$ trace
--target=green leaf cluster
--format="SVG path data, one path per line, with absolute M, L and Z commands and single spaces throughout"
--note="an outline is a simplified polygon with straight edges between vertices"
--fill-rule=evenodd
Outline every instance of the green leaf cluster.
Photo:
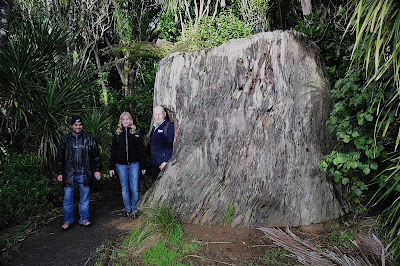
M 4 94 L 0 94 L 0 106 L 4 112 L 1 123 L 1 132 L 9 141 L 15 150 L 23 150 L 18 146 L 18 142 L 24 147 L 31 147 L 26 152 L 36 150 L 44 163 L 54 160 L 57 150 L 57 146 L 64 130 L 67 126 L 66 120 L 72 115 L 88 108 L 91 101 L 91 92 L 94 85 L 92 73 L 88 67 L 85 72 L 81 71 L 79 64 L 73 64 L 72 55 L 68 55 L 67 46 L 70 40 L 67 30 L 60 25 L 54 24 L 46 17 L 38 16 L 32 16 L 30 20 L 17 16 L 10 27 L 10 42 L 3 45 L 0 51 L 0 85 Z
M 199 23 L 193 24 L 189 23 L 185 25 L 185 34 L 179 37 L 177 43 L 175 43 L 175 49 L 181 51 L 190 51 L 208 48 L 215 47 L 231 39 L 246 37 L 250 36 L 253 30 L 251 26 L 237 17 L 232 11 L 221 11 L 213 21 L 211 17 L 204 17 Z
M 179 29 L 180 25 L 180 21 L 175 21 L 173 12 L 163 12 L 158 15 L 158 19 L 157 30 L 159 33 L 159 37 L 170 42 L 176 42 L 181 33 Z
M 332 88 L 338 79 L 343 78 L 350 64 L 350 47 L 353 45 L 354 37 L 351 33 L 344 34 L 345 24 L 344 10 L 340 10 L 337 14 L 332 17 L 327 17 L 327 15 L 322 13 L 313 13 L 308 15 L 295 26 L 294 30 L 304 33 L 314 42 L 319 46 L 321 54 L 324 59 Z
M 111 118 L 111 127 L 112 132 L 115 132 L 119 117 L 122 112 L 127 111 L 131 114 L 134 120 L 134 123 L 139 130 L 143 135 L 147 134 L 149 128 L 149 124 L 152 118 L 153 99 L 155 78 L 158 64 L 153 60 L 142 60 L 135 61 L 134 68 L 137 74 L 135 80 L 129 85 L 130 87 L 131 93 L 126 96 L 119 90 L 112 90 L 110 93 L 110 100 L 107 108 L 109 115 Z
M 37 155 L 30 154 L 24 155 L 11 154 L 7 159 L 9 159 L 1 166 L 0 185 L 0 224 L 4 224 L 15 220 L 19 220 L 31 215 L 40 209 L 49 205 L 48 199 L 51 189 L 48 185 L 48 181 L 46 177 L 40 174 L 40 168 L 41 160 Z
M 323 158 L 320 165 L 322 170 L 327 171 L 332 175 L 335 183 L 341 183 L 344 189 L 347 193 L 347 198 L 357 204 L 362 202 L 366 195 L 371 197 L 376 189 L 372 189 L 370 194 L 366 193 L 375 176 L 378 174 L 378 170 L 384 169 L 385 165 L 383 161 L 388 155 L 383 144 L 383 140 L 378 140 L 374 138 L 374 133 L 375 125 L 374 116 L 377 111 L 373 104 L 373 93 L 375 84 L 371 84 L 365 88 L 364 83 L 365 79 L 364 72 L 360 69 L 353 69 L 348 72 L 344 78 L 337 81 L 334 88 L 331 92 L 335 103 L 328 122 L 328 126 L 336 135 L 338 142 L 334 150 Z

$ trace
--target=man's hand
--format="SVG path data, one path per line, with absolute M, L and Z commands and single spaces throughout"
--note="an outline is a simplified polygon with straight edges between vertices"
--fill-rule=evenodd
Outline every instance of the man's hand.
M 97 180 L 100 180 L 101 178 L 101 173 L 99 172 L 95 172 L 94 174 Z
M 114 170 L 111 170 L 109 171 L 110 177 L 114 176 L 115 172 Z
M 57 180 L 61 182 L 63 180 L 63 176 L 62 175 L 58 175 L 57 178 Z
M 167 162 L 163 162 L 159 167 L 160 171 L 161 170 L 165 167 L 166 163 Z
M 144 174 L 145 176 L 146 171 L 147 170 L 143 170 L 141 171 L 143 176 Z

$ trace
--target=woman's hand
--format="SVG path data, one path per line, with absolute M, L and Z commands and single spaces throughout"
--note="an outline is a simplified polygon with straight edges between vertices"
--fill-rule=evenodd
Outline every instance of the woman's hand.
M 166 163 L 167 162 L 163 162 L 159 167 L 160 171 L 161 170 L 165 167 Z
M 109 171 L 110 177 L 114 176 L 115 172 L 114 170 L 111 170 Z

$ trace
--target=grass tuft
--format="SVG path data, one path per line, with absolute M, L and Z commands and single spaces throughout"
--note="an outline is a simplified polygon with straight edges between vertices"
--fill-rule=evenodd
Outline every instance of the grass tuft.
M 152 206 L 142 207 L 141 210 L 143 213 L 139 219 L 141 219 L 139 227 L 132 230 L 125 238 L 121 239 L 119 245 L 118 244 L 111 255 L 110 264 L 115 265 L 120 264 L 124 265 L 131 264 L 141 264 L 139 262 L 149 265 L 185 265 L 178 261 L 186 254 L 199 248 L 199 244 L 185 243 L 182 239 L 184 236 L 183 228 L 169 207 L 164 205 L 159 204 Z

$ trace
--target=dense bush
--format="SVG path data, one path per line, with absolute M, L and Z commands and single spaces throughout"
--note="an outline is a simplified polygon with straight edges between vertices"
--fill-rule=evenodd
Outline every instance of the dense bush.
M 329 128 L 336 133 L 338 143 L 333 151 L 321 161 L 321 169 L 327 171 L 332 174 L 335 182 L 342 184 L 345 191 L 346 198 L 358 205 L 358 210 L 364 210 L 361 204 L 372 198 L 377 189 L 379 188 L 374 180 L 378 173 L 388 165 L 385 160 L 388 156 L 387 148 L 383 144 L 391 139 L 390 134 L 385 137 L 374 136 L 377 128 L 375 122 L 376 118 L 377 106 L 374 102 L 373 92 L 375 84 L 364 86 L 365 78 L 365 71 L 352 68 L 344 78 L 338 80 L 332 92 L 332 96 L 335 102 L 328 124 Z M 383 174 L 380 178 L 386 179 L 387 175 Z
M 158 62 L 152 59 L 147 60 L 142 60 L 135 62 L 135 70 L 137 74 L 137 78 L 130 85 L 132 93 L 125 96 L 121 90 L 112 90 L 109 104 L 107 107 L 110 119 L 110 133 L 114 133 L 116 129 L 120 114 L 125 111 L 129 111 L 133 118 L 134 123 L 144 136 L 149 130 L 152 117 L 154 86 L 155 78 L 157 70 Z M 161 102 L 156 104 L 162 104 Z
M 42 175 L 40 169 L 41 161 L 38 156 L 31 154 L 23 155 L 11 154 L 1 167 L 0 182 L 0 224 L 4 224 L 16 219 L 21 219 L 48 205 L 48 197 L 51 190 L 48 185 L 48 179 Z
M 344 34 L 345 22 L 341 11 L 335 16 L 331 18 L 326 17 L 321 13 L 314 13 L 306 16 L 305 19 L 300 21 L 297 26 L 294 27 L 295 30 L 303 33 L 309 36 L 309 38 L 319 46 L 321 54 L 324 58 L 331 85 L 333 87 L 337 80 L 344 77 L 350 65 L 350 48 L 354 41 L 354 36 L 350 34 Z
M 232 11 L 224 11 L 219 13 L 213 21 L 211 17 L 205 17 L 197 24 L 190 24 L 185 25 L 185 35 L 178 38 L 180 40 L 175 44 L 176 50 L 189 51 L 214 47 L 219 45 L 232 39 L 246 37 L 250 36 L 253 30 L 251 26 L 245 22 L 241 21 Z
M 342 20 L 342 15 L 340 11 L 336 16 L 331 18 L 325 17 L 321 14 L 310 14 L 294 28 L 308 35 L 320 48 L 321 54 L 325 61 L 332 87 L 331 94 L 335 104 L 328 122 L 328 127 L 337 135 L 337 144 L 330 154 L 326 155 L 321 162 L 321 169 L 331 174 L 332 180 L 340 185 L 345 199 L 350 203 L 351 211 L 361 212 L 365 211 L 368 204 L 372 205 L 379 198 L 391 197 L 400 191 L 399 179 L 397 171 L 393 174 L 386 170 L 397 166 L 393 162 L 396 156 L 389 157 L 391 145 L 396 139 L 397 130 L 392 130 L 387 126 L 395 119 L 396 110 L 379 119 L 380 109 L 389 102 L 395 92 L 395 88 L 393 83 L 393 90 L 381 91 L 379 95 L 375 95 L 382 83 L 376 82 L 367 83 L 366 71 L 362 68 L 350 67 L 351 48 L 355 37 L 350 33 L 343 33 L 347 23 Z M 382 77 L 381 82 L 388 82 L 391 74 Z

